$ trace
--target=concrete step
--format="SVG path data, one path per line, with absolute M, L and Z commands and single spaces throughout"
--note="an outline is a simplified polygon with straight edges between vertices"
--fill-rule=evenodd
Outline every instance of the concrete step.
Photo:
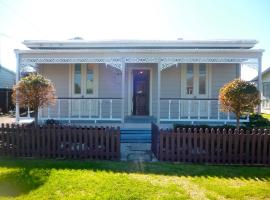
M 147 151 L 151 150 L 151 143 L 121 143 L 121 150 L 126 151 Z
M 140 129 L 125 129 L 123 130 L 124 129 L 120 130 L 121 134 L 151 134 L 151 130 L 147 130 L 143 129 L 139 130 Z
M 150 142 L 146 143 L 138 142 L 139 143 L 134 143 L 130 142 L 132 143 L 121 143 L 121 160 L 128 161 L 152 161 L 153 155 L 152 157 L 151 144 Z
M 133 135 L 129 134 L 121 134 L 121 139 L 151 139 L 151 135 L 149 134 L 131 134 Z
M 150 143 L 151 141 L 151 129 L 147 129 L 133 128 L 125 128 L 120 130 L 121 134 L 120 135 L 121 143 Z

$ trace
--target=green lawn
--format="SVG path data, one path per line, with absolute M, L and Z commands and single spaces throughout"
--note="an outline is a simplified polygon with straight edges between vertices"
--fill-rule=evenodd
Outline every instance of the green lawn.
M 270 114 L 262 114 L 263 117 L 268 119 L 269 121 L 270 119 Z
M 270 199 L 270 168 L 256 167 L 224 166 L 191 165 L 183 164 L 153 163 L 134 163 L 101 161 L 97 162 L 37 160 L 6 160 L 0 159 L 0 199 L 8 199 L 12 198 L 21 199 L 201 199 Z

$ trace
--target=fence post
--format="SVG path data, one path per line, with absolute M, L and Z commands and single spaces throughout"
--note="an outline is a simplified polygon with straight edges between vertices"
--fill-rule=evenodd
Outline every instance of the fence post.
M 231 164 L 232 162 L 232 131 L 233 130 L 229 129 L 228 134 L 228 141 L 229 139 L 228 144 L 228 163 Z
M 163 156 L 164 152 L 164 147 L 163 140 L 164 142 L 163 137 L 164 133 L 163 135 L 163 131 L 161 128 L 160 133 L 160 151 L 159 149 L 160 154 L 159 157 L 160 155 L 160 160 L 163 161 L 164 159 L 164 154 Z
M 232 146 L 232 161 L 233 163 L 237 163 L 238 151 L 238 141 L 239 143 L 238 138 L 238 133 L 239 133 L 238 129 L 235 129 L 233 133 Z
M 182 138 L 183 142 L 183 146 L 182 150 L 183 148 L 182 152 L 183 158 L 183 162 L 187 162 L 186 158 L 187 160 L 187 132 L 186 128 L 183 128 L 182 131 Z
M 216 163 L 221 163 L 220 156 L 221 149 L 220 144 L 221 133 L 220 129 L 217 129 L 216 132 Z
M 244 145 L 244 141 L 246 138 L 244 134 L 244 130 L 242 129 L 241 129 L 239 134 L 239 138 L 240 142 L 239 140 L 240 145 L 239 152 L 239 163 L 243 164 L 244 162 L 243 163 L 244 159 L 243 154 Z
M 262 162 L 265 166 L 267 163 L 267 148 L 268 138 L 267 131 L 265 128 L 262 136 L 263 144 L 263 156 L 262 160 L 263 160 Z M 270 144 L 269 147 L 270 149 Z M 270 159 L 270 154 L 269 157 Z
M 198 132 L 197 128 L 194 128 L 193 131 L 193 162 L 196 163 L 199 161 L 198 156 L 198 140 L 197 135 L 198 137 Z
M 251 163 L 253 164 L 257 161 L 255 159 L 256 151 L 255 153 L 256 149 L 255 149 L 257 141 L 256 140 L 256 131 L 254 128 L 252 131 L 252 136 L 251 134 L 252 138 L 252 142 L 251 146 L 252 144 L 251 149 L 252 153 L 251 156 L 252 158 Z
M 261 129 L 258 129 L 257 138 L 257 143 L 256 147 L 257 145 L 256 151 L 257 155 L 256 153 L 257 163 L 257 164 L 261 164 L 261 160 L 262 150 L 261 152 L 262 148 L 262 143 L 261 141 L 262 133 Z
M 245 164 L 249 164 L 250 162 L 250 157 L 251 153 L 250 146 L 250 141 L 251 135 L 249 130 L 247 130 L 245 136 L 245 148 L 244 152 L 245 156 Z
M 192 151 L 192 138 L 193 140 L 192 136 L 192 132 L 190 127 L 188 130 L 187 138 L 188 136 L 188 155 L 187 153 L 188 157 L 188 162 L 191 162 L 193 158 Z
M 202 128 L 200 128 L 199 131 L 199 153 L 200 159 L 199 157 L 199 162 L 202 163 L 204 159 L 204 153 L 203 155 L 204 150 L 203 145 L 204 133 Z
M 211 150 L 211 155 L 210 153 L 211 159 L 210 158 L 212 164 L 213 163 L 215 162 L 215 144 L 216 136 L 215 131 L 212 127 L 211 132 L 211 136 L 210 134 L 211 141 L 210 139 L 211 145 L 210 144 Z

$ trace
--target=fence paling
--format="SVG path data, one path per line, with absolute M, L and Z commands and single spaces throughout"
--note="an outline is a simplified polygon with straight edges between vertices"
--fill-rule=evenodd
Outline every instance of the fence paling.
M 152 151 L 157 158 L 162 161 L 175 161 L 184 162 L 203 163 L 214 163 L 218 164 L 222 163 L 227 164 L 259 164 L 270 165 L 270 135 L 269 130 L 251 130 L 253 131 L 245 130 L 236 131 L 228 130 L 215 130 L 213 129 L 209 130 L 195 129 L 193 130 L 179 129 L 175 132 L 171 130 L 155 130 L 156 126 L 152 124 Z
M 37 127 L 12 125 L 12 126 L 1 124 L 0 131 L 0 155 L 3 156 L 26 157 L 55 158 L 84 159 L 82 158 L 97 159 L 119 159 L 120 155 L 120 129 L 97 127 L 77 127 L 45 126 Z

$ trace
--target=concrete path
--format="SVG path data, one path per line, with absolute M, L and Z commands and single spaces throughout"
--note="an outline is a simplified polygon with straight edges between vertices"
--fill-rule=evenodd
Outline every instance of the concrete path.
M 11 123 L 9 124 L 14 123 L 15 123 L 15 117 L 9 116 L 0 116 L 0 124 L 3 123 Z

